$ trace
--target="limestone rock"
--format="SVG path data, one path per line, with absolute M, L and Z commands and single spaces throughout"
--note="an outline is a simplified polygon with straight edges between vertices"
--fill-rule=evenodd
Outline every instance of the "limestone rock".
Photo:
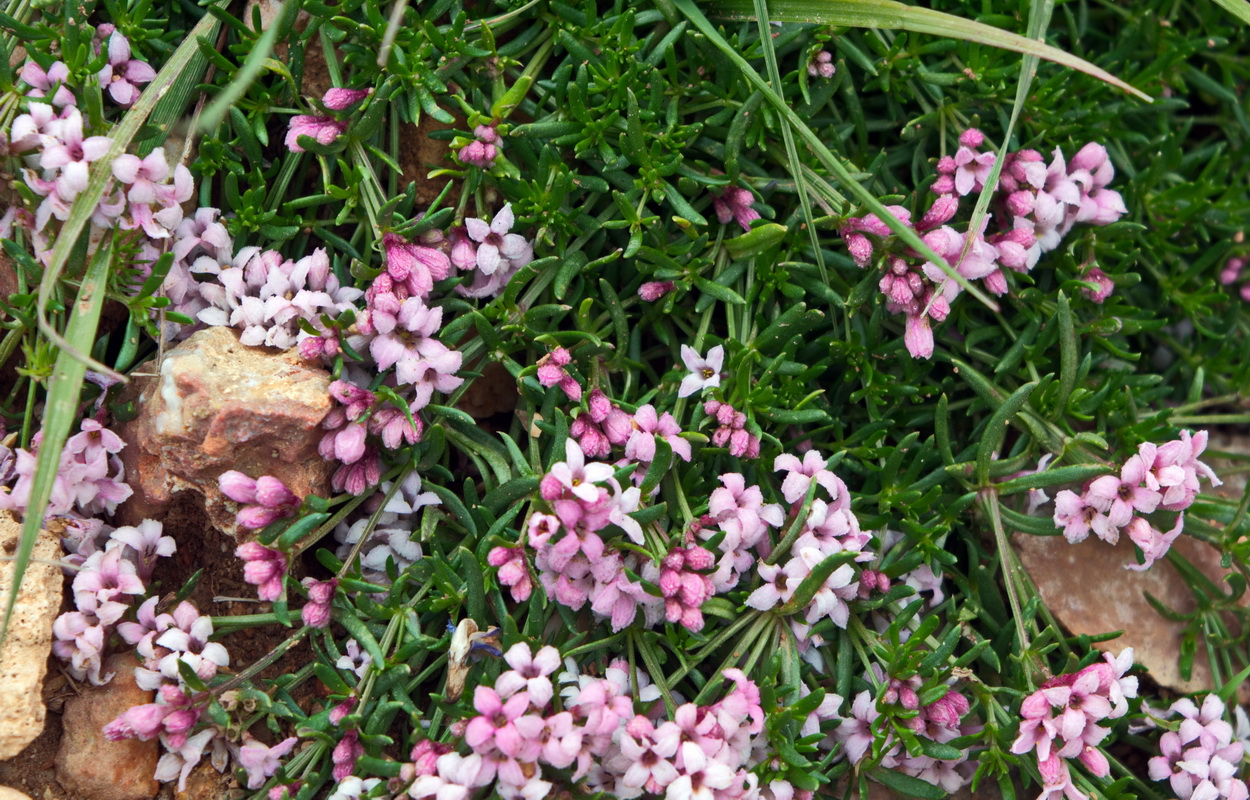
M 54 563 L 62 556 L 58 538 L 42 530 L 23 578 L 6 640 L 0 648 L 0 760 L 15 756 L 42 732 L 46 711 L 42 699 L 42 688 L 52 641 L 52 626 L 61 606 L 63 581 L 61 569 Z M 0 517 L 0 549 L 6 556 L 16 553 L 21 533 L 21 525 L 7 513 Z M 14 561 L 0 560 L 0 597 L 6 601 L 13 584 Z
M 19 791 L 8 787 L 0 786 L 0 800 L 32 800 L 29 796 Z
M 134 669 L 140 664 L 131 653 L 114 655 L 106 660 L 104 673 L 115 672 L 113 679 L 104 686 L 81 685 L 81 695 L 66 700 L 63 721 L 63 736 L 56 760 L 57 777 L 64 788 L 74 795 L 95 800 L 147 800 L 155 796 L 159 787 L 153 777 L 158 759 L 158 739 L 145 742 L 135 739 L 111 741 L 103 736 L 102 728 L 131 706 L 154 702 L 154 693 L 139 688 L 134 681 Z
M 1023 565 L 1037 587 L 1045 604 L 1071 633 L 1095 635 L 1122 630 L 1123 636 L 1094 646 L 1105 652 L 1119 653 L 1124 647 L 1133 647 L 1136 662 L 1144 666 L 1158 684 L 1186 693 L 1215 689 L 1205 647 L 1199 646 L 1189 681 L 1181 678 L 1178 661 L 1185 624 L 1164 618 L 1146 601 L 1145 592 L 1183 614 L 1194 610 L 1196 606 L 1191 592 L 1179 572 L 1165 559 L 1143 572 L 1125 569 L 1125 565 L 1136 563 L 1133 546 L 1125 535 L 1114 547 L 1092 536 L 1077 544 L 1070 544 L 1062 536 L 1048 537 L 1018 535 L 1012 540 Z M 1172 546 L 1219 586 L 1226 571 L 1219 567 L 1220 555 L 1215 548 L 1182 534 Z
M 284 481 L 298 496 L 327 493 L 331 466 L 316 453 L 321 433 L 319 424 L 331 408 L 329 373 L 300 359 L 298 352 L 243 346 L 231 328 L 212 327 L 199 331 L 167 353 L 159 367 L 152 365 L 128 392 L 135 401 L 139 417 L 125 424 L 119 432 L 128 445 L 121 453 L 135 496 L 118 510 L 126 525 L 164 514 L 174 494 L 189 490 L 201 496 L 213 526 L 231 535 L 238 535 L 233 516 L 238 508 L 218 490 L 218 475 L 227 470 L 239 470 L 250 476 L 272 475 Z

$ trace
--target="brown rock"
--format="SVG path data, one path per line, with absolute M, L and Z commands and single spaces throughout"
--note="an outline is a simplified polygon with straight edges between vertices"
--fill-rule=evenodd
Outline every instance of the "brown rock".
M 1146 601 L 1146 592 L 1179 613 L 1189 613 L 1197 607 L 1186 581 L 1166 559 L 1141 572 L 1125 569 L 1126 565 L 1136 563 L 1133 546 L 1125 535 L 1114 547 L 1094 537 L 1073 545 L 1060 536 L 1048 537 L 1017 535 L 1013 541 L 1022 563 L 1047 606 L 1073 635 L 1097 635 L 1122 629 L 1123 636 L 1094 645 L 1104 652 L 1119 653 L 1124 647 L 1133 647 L 1136 662 L 1144 666 L 1158 684 L 1185 693 L 1216 689 L 1205 649 L 1200 642 L 1189 681 L 1181 678 L 1178 661 L 1185 623 L 1165 619 Z M 1210 545 L 1182 535 L 1172 546 L 1219 586 L 1226 571 L 1219 567 L 1220 553 Z
M 12 616 L 6 640 L 0 648 L 0 759 L 12 758 L 39 736 L 43 729 L 46 712 L 42 699 L 42 690 L 52 639 L 52 626 L 61 606 L 63 575 L 56 562 L 62 556 L 58 538 L 42 530 L 23 578 Z M 0 518 L 0 550 L 6 555 L 16 553 L 21 535 L 21 525 L 6 512 Z M 0 562 L 0 602 L 6 602 L 14 582 L 15 563 L 7 558 Z
M 110 741 L 103 736 L 102 728 L 130 707 L 153 702 L 155 693 L 141 689 L 134 683 L 134 669 L 140 664 L 131 653 L 114 655 L 106 660 L 104 673 L 116 673 L 111 681 L 102 687 L 84 685 L 79 696 L 66 700 L 63 722 L 63 736 L 56 762 L 57 777 L 63 787 L 73 794 L 94 800 L 146 800 L 156 795 L 159 786 L 153 777 L 158 759 L 158 740 L 144 742 L 136 739 Z
M 158 369 L 154 364 L 127 392 L 137 399 L 138 417 L 124 425 L 119 433 L 128 445 L 121 453 L 135 496 L 118 510 L 125 524 L 165 514 L 175 494 L 188 491 L 200 495 L 213 526 L 231 535 L 239 534 L 233 519 L 238 507 L 218 490 L 218 475 L 233 468 L 253 477 L 273 474 L 300 496 L 327 493 L 331 465 L 316 454 L 321 434 L 319 424 L 331 408 L 328 373 L 303 361 L 295 350 L 285 352 L 241 345 L 233 329 L 213 327 L 198 332 L 166 354 Z
M 422 208 L 434 201 L 447 183 L 447 179 L 429 180 L 427 174 L 434 169 L 452 167 L 456 165 L 452 157 L 449 142 L 430 138 L 429 132 L 449 129 L 453 127 L 424 114 L 416 125 L 408 123 L 401 124 L 399 135 L 399 163 L 401 167 L 403 184 L 416 183 L 416 205 Z M 456 122 L 461 128 L 466 124 L 462 119 Z
M 503 365 L 497 362 L 490 362 L 483 365 L 479 363 L 470 368 L 481 371 L 481 376 L 472 382 L 457 403 L 457 407 L 476 419 L 483 419 L 494 415 L 513 411 L 516 407 L 519 397 L 516 381 Z

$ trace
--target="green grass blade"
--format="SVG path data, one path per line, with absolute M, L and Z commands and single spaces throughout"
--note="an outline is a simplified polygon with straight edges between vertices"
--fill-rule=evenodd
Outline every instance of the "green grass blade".
M 1021 70 L 1009 122 L 1001 142 L 994 165 L 978 197 L 972 213 L 968 230 L 972 232 L 980 231 L 994 193 L 997 188 L 1000 174 L 1015 126 L 1036 73 L 1039 57 L 1033 54 L 1024 54 L 1022 61 Z M 1054 0 L 1033 0 L 1030 5 L 1030 13 L 1027 29 L 1028 39 L 1044 42 L 1044 34 L 1053 13 Z M 967 257 L 976 241 L 976 237 L 970 235 L 965 238 L 965 244 L 960 256 L 960 263 Z M 936 298 L 941 292 L 935 292 Z
M 948 38 L 954 38 L 1036 56 L 1083 72 L 1150 102 L 1149 96 L 1093 64 L 1059 49 L 1031 39 L 990 26 L 930 9 L 907 5 L 893 0 L 774 0 L 772 10 L 773 20 L 854 27 L 896 29 Z M 719 13 L 731 18 L 744 19 L 753 16 L 753 0 L 719 0 L 711 5 Z
M 3 621 L 0 625 L 0 644 L 3 643 L 25 571 L 42 527 L 44 514 L 59 467 L 61 452 L 77 413 L 78 402 L 87 365 L 80 359 L 73 357 L 67 349 L 59 353 L 49 385 L 43 423 L 43 437 L 36 460 L 36 470 L 15 562 L 12 585 L 8 594 Z M 66 330 L 65 339 L 80 352 L 89 352 L 94 341 L 104 299 L 112 253 L 112 241 L 110 236 L 99 246 L 87 269 Z
M 828 277 L 823 254 L 808 198 L 805 176 L 798 155 L 793 133 L 790 126 L 783 126 L 782 131 L 790 173 L 794 179 L 803 216 L 822 280 L 827 283 Z M 770 82 L 779 94 L 783 88 L 771 34 L 767 0 L 754 0 L 755 11 L 759 28 L 761 43 Z
M 877 216 L 910 247 L 926 259 L 939 266 L 943 272 L 987 307 L 995 311 L 999 310 L 998 304 L 984 292 L 955 271 L 942 257 L 925 244 L 913 229 L 896 218 L 871 192 L 852 176 L 847 168 L 789 106 L 756 72 L 750 65 L 716 30 L 692 0 L 672 0 L 674 6 L 686 16 L 699 32 L 723 53 L 726 57 L 782 115 L 826 168 L 831 171 L 859 202 Z
M 94 339 L 94 335 L 87 340 L 88 347 L 84 350 L 76 348 L 56 331 L 47 320 L 45 311 L 52 293 L 96 207 L 112 179 L 112 163 L 127 147 L 151 114 L 158 101 L 183 74 L 192 57 L 198 52 L 198 38 L 214 35 L 221 21 L 207 13 L 192 30 L 144 91 L 136 103 L 110 132 L 112 145 L 104 156 L 93 163 L 87 186 L 77 197 L 66 220 L 57 235 L 48 264 L 40 283 L 37 310 L 38 330 L 65 354 L 98 372 L 126 381 L 124 377 L 86 355 Z
M 1245 24 L 1250 25 L 1250 4 L 1245 0 L 1213 0 L 1216 4 L 1237 18 Z

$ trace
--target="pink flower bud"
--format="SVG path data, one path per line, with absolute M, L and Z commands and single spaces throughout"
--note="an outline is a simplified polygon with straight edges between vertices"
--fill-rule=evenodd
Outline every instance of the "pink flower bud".
M 1093 173 L 1107 161 L 1107 152 L 1105 147 L 1093 142 L 1089 142 L 1068 160 L 1068 171 L 1083 170 Z
M 628 439 L 633 429 L 632 417 L 614 405 L 607 417 L 602 424 L 603 431 L 609 442 L 614 445 L 624 444 Z
M 1097 286 L 1097 290 L 1082 289 L 1082 293 L 1093 302 L 1101 304 L 1110 296 L 1114 289 L 1114 281 L 1101 270 L 1095 267 L 1091 269 L 1083 276 L 1083 280 Z
M 372 93 L 372 89 L 355 90 L 342 88 L 331 88 L 325 94 L 322 99 L 323 104 L 329 109 L 337 111 L 344 110 L 367 97 Z
M 256 502 L 257 482 L 240 472 L 233 470 L 220 474 L 219 479 L 219 487 L 223 494 L 235 502 L 248 504 Z
M 588 412 L 590 419 L 596 423 L 602 423 L 611 411 L 613 406 L 610 400 L 602 390 L 595 388 L 590 393 L 588 397 Z
M 874 251 L 872 243 L 863 233 L 851 232 L 844 236 L 849 253 L 856 265 L 862 268 L 868 265 L 871 261 Z
M 674 290 L 676 284 L 671 281 L 653 281 L 644 283 L 638 288 L 638 294 L 640 298 L 647 302 L 654 302 Z
M 494 126 L 488 125 L 479 125 L 475 127 L 473 132 L 475 137 L 485 143 L 495 144 L 499 141 L 498 134 Z
M 246 507 L 240 510 L 236 516 L 236 523 L 243 528 L 250 530 L 259 530 L 288 515 L 282 508 L 267 508 L 263 506 L 256 505 Z
M 330 711 L 328 715 L 329 721 L 334 725 L 338 725 L 344 718 L 350 714 L 357 704 L 357 698 L 353 696 L 334 706 Z
M 256 500 L 263 506 L 270 508 L 278 508 L 283 506 L 298 505 L 300 499 L 290 491 L 283 482 L 272 476 L 262 476 L 256 480 Z
M 959 207 L 959 198 L 953 194 L 944 194 L 937 198 L 922 218 L 916 230 L 925 231 L 943 225 L 953 218 Z
M 712 568 L 715 563 L 715 558 L 711 552 L 704 548 L 698 546 L 689 548 L 685 552 L 685 564 L 690 569 L 698 571 L 704 571 Z
M 957 165 L 954 158 L 948 155 L 940 158 L 936 166 L 936 170 L 939 175 L 953 175 L 957 169 Z
M 971 148 L 978 148 L 984 143 L 984 134 L 977 129 L 971 128 L 964 131 L 959 138 L 959 143 L 963 146 Z
M 955 180 L 953 175 L 947 174 L 941 174 L 934 182 L 931 186 L 931 190 L 935 193 L 941 195 L 953 194 L 955 190 Z

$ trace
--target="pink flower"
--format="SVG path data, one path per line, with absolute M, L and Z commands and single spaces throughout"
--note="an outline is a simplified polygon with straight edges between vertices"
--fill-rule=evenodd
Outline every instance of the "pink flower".
M 625 458 L 642 463 L 649 463 L 654 460 L 656 435 L 663 438 L 670 446 L 674 455 L 688 462 L 692 456 L 691 444 L 680 436 L 681 430 L 676 421 L 668 412 L 658 415 L 653 405 L 647 404 L 640 407 L 635 413 L 633 419 L 633 430 L 625 445 Z
M 69 72 L 66 64 L 58 60 L 52 64 L 46 72 L 35 61 L 26 61 L 20 72 L 20 79 L 31 87 L 26 93 L 26 97 L 43 98 L 56 87 L 50 103 L 59 108 L 77 105 L 76 99 L 67 86 Z
M 464 223 L 470 238 L 477 243 L 476 266 L 484 275 L 490 276 L 498 270 L 510 271 L 526 264 L 533 259 L 532 247 L 522 236 L 510 232 L 516 222 L 510 204 L 506 204 L 495 216 L 489 224 L 482 220 L 474 218 L 465 218 Z
M 1143 571 L 1151 567 L 1155 561 L 1165 556 L 1171 545 L 1183 530 L 1184 514 L 1178 514 L 1174 527 L 1166 533 L 1157 530 L 1147 521 L 1139 517 L 1134 517 L 1125 529 L 1128 536 L 1142 551 L 1145 561 L 1141 564 L 1130 564 L 1125 567 L 1135 571 Z
M 275 477 L 265 476 L 253 480 L 240 472 L 232 470 L 219 475 L 219 488 L 228 498 L 244 505 L 236 515 L 236 521 L 241 527 L 251 530 L 261 529 L 279 519 L 292 516 L 299 507 L 300 499 Z
M 494 689 L 480 685 L 475 689 L 474 706 L 481 716 L 470 719 L 465 729 L 465 743 L 476 752 L 485 753 L 495 748 L 509 757 L 520 758 L 525 754 L 532 752 L 534 741 L 542 732 L 544 725 L 542 718 L 535 716 L 524 716 L 530 705 L 530 696 L 524 691 L 512 696 L 505 702 Z
M 245 562 L 244 575 L 245 582 L 257 586 L 259 598 L 264 601 L 274 601 L 280 597 L 283 589 L 283 579 L 287 570 L 286 556 L 279 551 L 265 547 L 255 542 L 248 542 L 236 548 L 235 555 Z
M 1152 447 L 1126 460 L 1119 478 L 1113 475 L 1102 476 L 1092 481 L 1084 494 L 1084 502 L 1107 514 L 1112 525 L 1119 527 L 1127 525 L 1134 512 L 1145 514 L 1153 513 L 1162 500 L 1162 494 L 1141 483 L 1154 481 L 1151 472 L 1155 455 Z
M 553 688 L 549 676 L 560 667 L 560 654 L 554 647 L 546 646 L 539 649 L 537 653 L 532 653 L 528 644 L 518 642 L 505 653 L 504 659 L 512 669 L 502 673 L 495 682 L 495 687 L 501 698 L 508 698 L 521 691 L 527 693 L 532 703 L 539 708 L 546 706 L 553 694 Z
M 795 503 L 805 497 L 812 480 L 814 480 L 829 493 L 831 499 L 849 498 L 845 485 L 833 472 L 825 468 L 826 461 L 817 450 L 807 450 L 801 462 L 798 457 L 790 454 L 781 454 L 774 459 L 773 471 L 786 471 L 787 473 L 782 485 L 782 495 L 788 503 Z
M 1105 272 L 1097 268 L 1091 268 L 1083 277 L 1084 282 L 1094 284 L 1097 289 L 1082 288 L 1082 293 L 1093 302 L 1101 304 L 1110 296 L 1114 289 L 1115 283 Z
M 489 564 L 498 568 L 496 578 L 501 585 L 509 587 L 513 599 L 517 602 L 524 602 L 530 598 L 533 586 L 521 547 L 500 547 L 492 548 L 487 558 Z
M 386 255 L 386 264 L 387 272 L 393 281 L 404 283 L 411 295 L 426 299 L 433 290 L 434 281 L 446 278 L 450 270 L 451 262 L 447 255 L 438 249 L 408 242 L 396 234 L 388 233 L 381 238 Z
M 609 464 L 597 463 L 586 464 L 583 453 L 577 442 L 570 438 L 565 441 L 566 460 L 553 465 L 548 475 L 552 480 L 579 499 L 588 503 L 596 501 L 599 497 L 600 489 L 595 484 L 606 480 L 614 474 Z
M 247 773 L 247 788 L 253 790 L 260 788 L 270 776 L 276 773 L 281 765 L 279 759 L 287 754 L 298 742 L 297 737 L 289 737 L 273 747 L 269 747 L 245 734 L 244 744 L 240 747 L 236 761 Z
M 710 349 L 706 358 L 702 357 L 690 346 L 682 345 L 680 349 L 682 360 L 689 374 L 684 377 L 678 391 L 678 397 L 686 397 L 708 388 L 719 387 L 724 361 L 724 346 L 718 345 Z
M 580 401 L 582 394 L 582 387 L 577 381 L 565 368 L 571 361 L 571 354 L 564 347 L 557 347 L 548 354 L 542 357 L 538 363 L 537 376 L 541 385 L 545 387 L 558 386 L 573 403 Z
M 138 86 L 152 81 L 156 76 L 155 70 L 147 63 L 132 58 L 130 43 L 120 32 L 113 31 L 108 40 L 108 62 L 97 75 L 101 87 L 107 90 L 113 100 L 123 107 L 128 107 L 138 100 L 141 91 Z
M 324 117 L 304 115 L 296 115 L 291 118 L 285 144 L 290 152 L 297 153 L 307 152 L 299 143 L 300 137 L 307 136 L 315 140 L 321 145 L 328 145 L 332 143 L 342 135 L 348 126 L 347 121 L 339 121 L 329 117 Z
M 1119 528 L 1112 524 L 1110 518 L 1095 507 L 1087 504 L 1082 497 L 1069 490 L 1062 490 L 1056 494 L 1053 520 L 1056 527 L 1063 529 L 1064 536 L 1071 544 L 1085 540 L 1092 529 L 1100 538 L 1114 545 L 1119 538 Z
M 713 207 L 720 223 L 725 225 L 732 220 L 737 222 L 744 231 L 749 231 L 751 222 L 761 216 L 752 207 L 754 197 L 750 191 L 741 187 L 729 186 L 719 193 L 711 192 Z

